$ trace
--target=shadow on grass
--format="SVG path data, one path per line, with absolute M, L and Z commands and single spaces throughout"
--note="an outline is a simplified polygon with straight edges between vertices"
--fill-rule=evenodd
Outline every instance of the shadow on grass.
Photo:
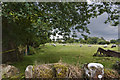
M 39 52 L 38 54 L 28 55 L 29 56 L 24 56 L 24 59 L 22 61 L 14 62 L 13 65 L 17 67 L 20 71 L 22 73 L 24 73 L 25 70 L 28 65 L 35 65 L 37 61 L 37 64 L 42 64 L 51 63 L 55 63 L 59 62 L 60 58 L 59 56 L 51 53 L 48 54 L 48 53 Z

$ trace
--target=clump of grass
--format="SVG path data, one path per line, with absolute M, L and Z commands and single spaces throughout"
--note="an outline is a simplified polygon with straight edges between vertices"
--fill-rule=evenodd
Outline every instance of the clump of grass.
M 104 77 L 108 79 L 108 78 L 112 79 L 110 78 L 120 78 L 120 76 L 116 70 L 110 69 L 104 69 L 104 73 L 105 71 L 104 76 Z

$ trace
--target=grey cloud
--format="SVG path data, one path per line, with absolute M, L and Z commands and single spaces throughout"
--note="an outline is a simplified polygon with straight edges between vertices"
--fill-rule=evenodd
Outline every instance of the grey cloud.
M 106 24 L 103 22 L 107 19 L 107 15 L 105 12 L 103 15 L 99 16 L 96 18 L 92 18 L 90 21 L 91 23 L 87 25 L 89 30 L 90 30 L 90 32 L 91 34 L 87 36 L 95 37 L 93 36 L 99 37 L 103 37 L 107 40 L 116 39 L 118 39 L 118 27 L 117 26 L 115 27 L 116 26 L 111 26 L 110 23 Z

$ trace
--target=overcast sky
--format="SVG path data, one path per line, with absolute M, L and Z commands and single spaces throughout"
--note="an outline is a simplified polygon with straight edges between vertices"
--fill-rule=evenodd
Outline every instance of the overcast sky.
M 118 27 L 116 26 L 111 26 L 110 23 L 105 24 L 104 22 L 107 18 L 108 14 L 107 16 L 107 13 L 105 13 L 101 15 L 96 18 L 92 18 L 90 21 L 90 25 L 89 23 L 87 26 L 90 31 L 90 34 L 87 35 L 90 37 L 100 37 L 98 38 L 104 37 L 104 39 L 108 40 L 108 41 L 112 39 L 118 39 Z M 77 33 L 77 37 L 78 35 L 77 39 L 81 37 L 81 33 Z M 53 36 L 51 36 L 51 39 L 53 39 Z M 62 38 L 62 36 L 59 36 L 59 38 Z M 57 38 L 56 36 L 55 39 Z M 119 29 L 120 31 L 120 28 Z M 57 35 L 58 37 L 58 34 Z
M 87 36 L 96 37 L 103 37 L 107 40 L 116 39 L 118 39 L 118 27 L 116 26 L 117 27 L 113 26 L 112 26 L 108 23 L 109 24 L 105 24 L 104 22 L 107 18 L 107 13 L 106 13 L 102 14 L 103 15 L 96 17 L 98 18 L 93 18 L 89 21 L 92 23 L 88 24 L 88 29 L 90 30 L 90 34 Z M 80 37 L 79 34 L 78 36 Z
M 107 18 L 108 14 L 107 16 L 107 13 L 106 13 L 102 14 L 103 15 L 96 17 L 98 18 L 93 18 L 89 21 L 92 23 L 88 24 L 88 28 L 90 31 L 90 35 L 87 36 L 96 37 L 103 37 L 107 40 L 116 39 L 118 39 L 118 27 L 117 26 L 115 27 L 116 26 L 111 26 L 110 23 L 106 24 L 104 22 Z M 88 4 L 92 4 L 93 3 L 89 0 L 87 0 Z M 120 33 L 120 29 L 119 27 L 119 31 Z M 79 34 L 78 32 L 78 35 L 80 38 Z M 120 39 L 120 34 L 119 37 Z

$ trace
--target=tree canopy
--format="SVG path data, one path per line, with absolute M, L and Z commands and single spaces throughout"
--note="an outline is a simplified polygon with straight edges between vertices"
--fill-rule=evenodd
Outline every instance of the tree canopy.
M 70 37 L 71 30 L 72 31 L 74 31 L 74 33 L 73 37 L 76 37 L 75 32 L 76 34 L 76 31 L 80 32 L 82 36 L 84 36 L 83 32 L 90 33 L 86 25 L 90 23 L 89 19 L 96 17 L 104 13 L 104 12 L 108 13 L 108 18 L 105 22 L 105 23 L 110 22 L 113 26 L 117 26 L 119 23 L 118 18 L 119 20 L 119 16 L 118 14 L 119 12 L 117 6 L 120 3 L 114 2 L 116 3 L 110 2 L 101 2 L 100 4 L 92 3 L 94 4 L 89 4 L 86 2 L 53 2 L 55 3 L 49 2 L 11 2 L 4 2 L 2 5 L 2 13 L 3 39 L 3 44 L 7 46 L 8 46 L 8 43 L 13 44 L 11 45 L 17 46 L 21 44 L 24 45 L 29 44 L 27 45 L 43 44 L 50 41 L 50 36 L 52 35 L 56 36 L 56 34 L 62 35 L 64 39 L 66 39 Z

